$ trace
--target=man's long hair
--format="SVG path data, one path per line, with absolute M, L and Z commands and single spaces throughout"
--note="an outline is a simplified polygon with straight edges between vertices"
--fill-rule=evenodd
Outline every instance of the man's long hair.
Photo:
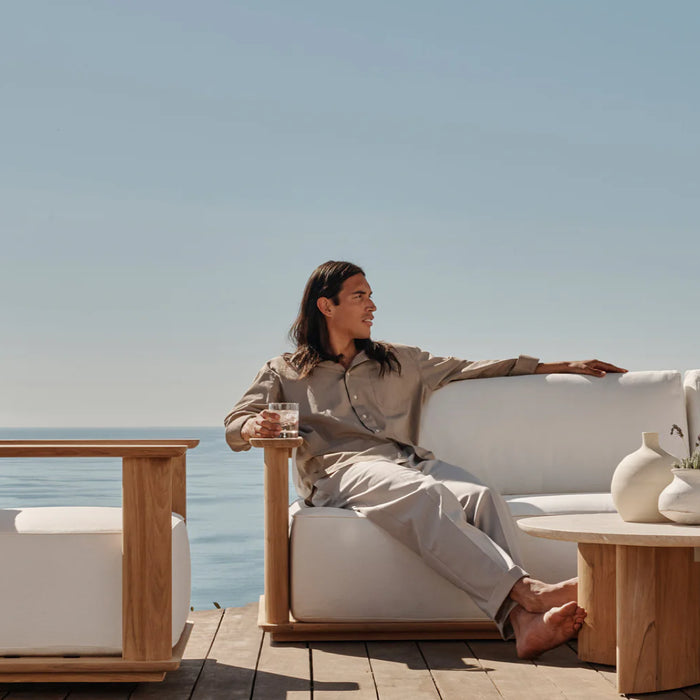
M 327 261 L 321 265 L 312 273 L 305 287 L 298 315 L 289 332 L 289 336 L 296 345 L 296 351 L 286 357 L 302 377 L 309 375 L 319 363 L 325 360 L 340 361 L 340 356 L 333 354 L 330 345 L 325 317 L 317 307 L 317 300 L 322 297 L 330 298 L 333 304 L 338 304 L 338 296 L 345 281 L 355 275 L 365 273 L 360 267 L 352 263 L 343 261 Z M 368 339 L 355 339 L 357 350 L 364 350 L 366 355 L 380 363 L 380 376 L 387 372 L 396 371 L 400 373 L 401 367 L 399 361 L 390 345 Z

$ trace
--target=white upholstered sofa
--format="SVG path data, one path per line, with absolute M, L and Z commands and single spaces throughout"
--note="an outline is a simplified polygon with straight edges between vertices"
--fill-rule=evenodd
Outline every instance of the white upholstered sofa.
M 661 446 L 676 456 L 686 456 L 700 435 L 700 369 L 681 374 L 675 371 L 651 371 L 610 374 L 603 378 L 558 374 L 473 380 L 452 383 L 431 396 L 423 417 L 420 442 L 440 459 L 465 468 L 505 496 L 514 519 L 534 515 L 614 511 L 609 484 L 618 461 L 641 445 L 641 432 L 659 432 Z M 435 573 L 416 555 L 355 511 L 330 508 L 308 508 L 300 499 L 290 506 L 289 580 L 290 624 L 270 627 L 278 639 L 325 636 L 315 632 L 335 630 L 334 637 L 352 636 L 353 630 L 385 630 L 385 637 L 397 636 L 403 622 L 408 635 L 418 636 L 427 622 L 485 622 L 485 617 L 468 595 Z M 576 544 L 534 538 L 520 532 L 522 564 L 534 576 L 549 582 L 576 576 Z M 444 636 L 436 625 L 434 636 Z
M 45 507 L 0 509 L 0 554 L 4 571 L 0 583 L 0 682 L 94 681 L 162 681 L 166 672 L 178 668 L 189 632 L 190 554 L 186 522 L 186 451 L 196 446 L 199 440 L 4 440 L 0 442 L 0 457 L 29 457 L 33 460 L 48 458 L 114 457 L 122 459 L 122 507 Z M 27 479 L 36 477 L 28 468 Z

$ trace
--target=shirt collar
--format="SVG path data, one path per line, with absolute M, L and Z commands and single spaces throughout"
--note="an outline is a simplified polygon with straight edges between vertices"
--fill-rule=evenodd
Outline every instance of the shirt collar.
M 330 360 L 321 361 L 318 366 L 340 373 L 345 373 L 346 370 L 341 363 Z M 370 359 L 364 350 L 360 350 L 353 359 L 348 370 Z

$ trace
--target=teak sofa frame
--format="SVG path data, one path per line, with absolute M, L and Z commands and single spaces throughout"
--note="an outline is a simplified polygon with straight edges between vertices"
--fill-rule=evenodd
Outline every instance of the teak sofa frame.
M 172 545 L 171 512 L 186 517 L 186 451 L 199 444 L 199 440 L 72 440 L 42 441 L 36 440 L 8 441 L 0 441 L 0 457 L 48 458 L 53 457 L 117 457 L 122 459 L 123 520 L 122 599 L 122 656 L 46 656 L 0 657 L 0 682 L 133 682 L 162 680 L 166 672 L 178 668 L 191 628 L 188 622 L 178 643 L 172 649 Z
M 305 622 L 294 620 L 290 610 L 289 544 L 289 461 L 291 450 L 303 443 L 303 438 L 253 438 L 250 442 L 254 447 L 264 447 L 264 520 L 265 526 L 264 579 L 264 592 L 259 609 L 259 627 L 269 632 L 274 641 L 357 640 L 446 639 L 501 639 L 495 623 L 487 621 L 461 622 L 444 621 L 368 622 Z

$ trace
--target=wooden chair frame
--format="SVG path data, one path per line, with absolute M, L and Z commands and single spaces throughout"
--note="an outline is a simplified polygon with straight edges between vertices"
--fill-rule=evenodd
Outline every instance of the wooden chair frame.
M 253 438 L 250 442 L 254 447 L 264 447 L 264 516 L 265 538 L 264 567 L 264 594 L 261 598 L 258 624 L 276 641 L 438 639 L 501 639 L 495 623 L 488 621 L 460 622 L 454 621 L 360 622 L 302 622 L 294 619 L 290 610 L 289 575 L 289 461 L 291 450 L 303 443 L 303 438 Z
M 178 668 L 192 626 L 188 623 L 178 643 L 172 649 L 172 545 L 171 512 L 186 517 L 186 451 L 199 444 L 199 440 L 0 440 L 0 457 L 62 458 L 117 457 L 122 459 L 123 520 L 122 599 L 122 656 L 48 656 L 0 657 L 0 682 L 134 682 L 163 680 L 166 672 Z

